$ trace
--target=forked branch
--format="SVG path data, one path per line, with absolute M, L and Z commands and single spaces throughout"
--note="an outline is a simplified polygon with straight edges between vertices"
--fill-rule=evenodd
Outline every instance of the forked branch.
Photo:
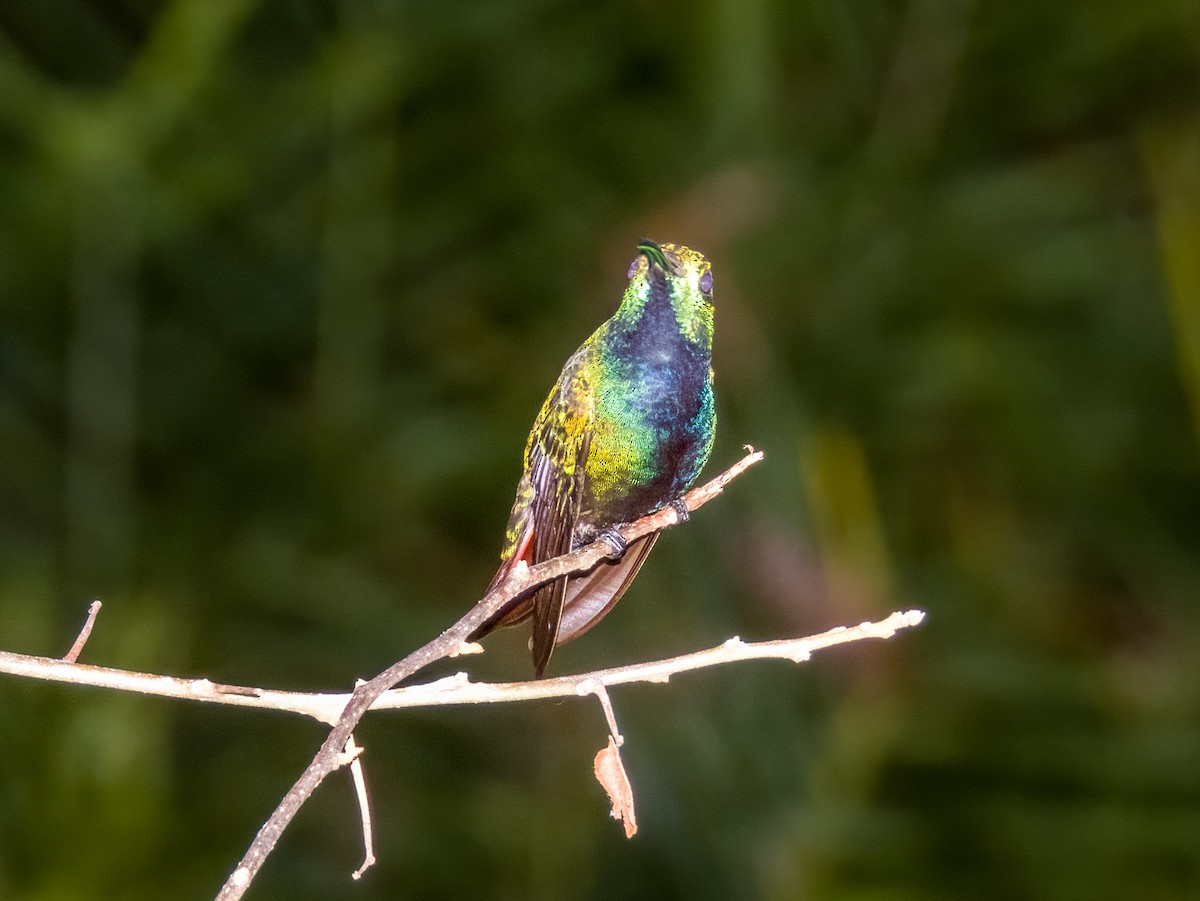
M 303 714 L 333 726 L 317 754 L 261 828 L 243 858 L 217 896 L 217 901 L 241 898 L 292 818 L 326 776 L 344 766 L 351 766 L 363 820 L 365 860 L 356 877 L 372 863 L 369 809 L 358 749 L 352 733 L 367 710 L 489 703 L 593 695 L 601 701 L 611 736 L 610 746 L 597 755 L 595 769 L 629 835 L 636 829 L 631 794 L 619 757 L 620 736 L 607 692 L 609 686 L 639 682 L 665 682 L 675 674 L 744 660 L 778 658 L 803 663 L 815 650 L 866 639 L 885 639 L 922 621 L 924 614 L 918 610 L 893 613 L 882 621 L 835 629 L 812 637 L 748 643 L 734 637 L 716 647 L 677 657 L 575 675 L 512 683 L 474 683 L 463 673 L 430 683 L 394 688 L 399 682 L 436 661 L 472 649 L 463 642 L 472 631 L 517 596 L 561 576 L 591 569 L 611 551 L 603 541 L 533 567 L 520 566 L 447 631 L 348 694 L 300 693 L 214 683 L 206 679 L 184 679 L 74 663 L 92 627 L 100 603 L 94 603 L 83 631 L 69 654 L 60 659 L 0 652 L 0 672 L 17 676 L 233 706 L 248 706 Z M 730 481 L 763 458 L 749 447 L 747 455 L 728 470 L 681 498 L 689 514 L 717 496 Z M 680 513 L 671 505 L 618 530 L 629 542 L 679 523 Z
M 251 845 L 217 896 L 217 901 L 234 901 L 241 898 L 291 820 L 321 782 L 341 765 L 342 752 L 361 718 L 382 694 L 406 678 L 436 661 L 457 653 L 472 632 L 519 595 L 562 576 L 590 570 L 610 553 L 608 543 L 597 541 L 566 555 L 530 567 L 516 566 L 507 579 L 491 591 L 457 622 L 435 639 L 394 664 L 374 678 L 355 689 L 336 723 L 313 759 L 260 829 Z M 723 473 L 707 483 L 688 492 L 681 500 L 688 513 L 693 512 L 718 495 L 731 480 L 762 459 L 762 453 L 747 447 L 747 455 Z M 680 513 L 673 505 L 619 528 L 620 535 L 629 542 L 679 523 Z

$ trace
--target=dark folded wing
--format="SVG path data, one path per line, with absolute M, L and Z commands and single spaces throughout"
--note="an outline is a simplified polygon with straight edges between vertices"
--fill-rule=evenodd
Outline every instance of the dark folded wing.
M 553 430 L 556 435 L 547 440 L 552 452 L 536 454 L 536 459 L 531 459 L 536 498 L 533 511 L 533 535 L 531 563 L 541 562 L 570 552 L 584 493 L 585 466 L 591 438 L 590 431 L 581 431 L 576 438 L 561 439 L 561 430 Z M 534 593 L 531 600 L 533 623 L 531 639 L 531 649 L 536 675 L 541 676 L 558 641 L 559 630 L 568 578 L 564 576 L 543 586 Z
M 600 564 L 595 570 L 572 579 L 565 591 L 557 638 L 559 645 L 583 634 L 595 625 L 615 605 L 634 579 L 660 534 L 655 533 L 630 543 L 621 559 Z
M 591 440 L 591 405 L 587 382 L 580 372 L 583 357 L 577 353 L 567 364 L 557 385 L 545 402 L 535 422 L 526 450 L 525 468 L 511 515 L 503 561 L 489 587 L 490 591 L 505 578 L 520 559 L 531 565 L 571 552 L 573 536 L 582 505 L 586 464 Z M 567 580 L 564 576 L 513 602 L 472 634 L 472 641 L 499 627 L 513 625 L 533 617 L 532 654 L 536 672 L 541 676 L 556 644 Z

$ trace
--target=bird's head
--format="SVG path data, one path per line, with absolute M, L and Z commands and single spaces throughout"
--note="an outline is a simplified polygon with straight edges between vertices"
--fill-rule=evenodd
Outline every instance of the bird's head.
M 685 246 L 667 243 L 661 244 L 644 238 L 637 246 L 638 254 L 630 264 L 628 272 L 629 284 L 622 304 L 623 308 L 640 310 L 655 291 L 667 291 L 681 331 L 691 341 L 711 345 L 713 322 L 713 277 L 710 264 L 702 254 Z

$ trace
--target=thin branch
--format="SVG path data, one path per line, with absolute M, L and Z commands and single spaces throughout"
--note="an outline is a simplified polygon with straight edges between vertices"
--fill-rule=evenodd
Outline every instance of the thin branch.
M 586 571 L 599 564 L 609 553 L 609 545 L 599 540 L 571 553 L 531 567 L 516 567 L 505 581 L 492 590 L 463 617 L 434 640 L 400 660 L 368 682 L 356 687 L 337 722 L 308 766 L 261 828 L 240 862 L 217 895 L 217 901 L 234 901 L 240 899 L 294 816 L 329 773 L 336 769 L 337 757 L 365 713 L 381 695 L 404 679 L 434 662 L 459 652 L 469 635 L 518 596 L 531 589 L 566 575 Z M 689 514 L 719 494 L 730 480 L 762 459 L 762 453 L 749 449 L 747 456 L 713 480 L 687 493 L 681 500 Z M 681 518 L 675 507 L 667 507 L 618 530 L 627 543 L 674 525 Z
M 609 545 L 599 542 L 533 567 L 518 567 L 508 578 L 440 636 L 348 694 L 300 693 L 214 683 L 207 679 L 185 679 L 79 664 L 57 659 L 0 652 L 0 673 L 231 706 L 245 706 L 304 714 L 333 727 L 318 753 L 266 823 L 217 897 L 219 901 L 241 898 L 292 817 L 328 774 L 349 764 L 359 798 L 364 838 L 364 862 L 356 877 L 374 862 L 369 811 L 353 730 L 367 710 L 508 702 L 595 694 L 603 706 L 614 741 L 612 754 L 621 740 L 606 687 L 637 682 L 664 683 L 677 673 L 746 660 L 779 658 L 803 663 L 815 650 L 866 639 L 885 639 L 922 621 L 924 614 L 918 610 L 894 613 L 880 622 L 842 628 L 806 638 L 749 643 L 734 638 L 708 650 L 657 661 L 535 681 L 508 683 L 473 683 L 462 673 L 450 678 L 397 689 L 392 686 L 436 660 L 470 651 L 475 646 L 463 644 L 467 635 L 518 595 L 559 577 L 592 568 L 608 555 Z M 682 503 L 690 513 L 720 494 L 727 483 L 763 458 L 749 447 L 747 456 L 721 475 L 684 496 Z M 628 542 L 676 524 L 682 518 L 673 507 L 667 507 L 618 530 Z M 76 646 L 82 648 L 99 607 L 96 602 Z M 635 829 L 630 806 L 626 829 Z
M 749 660 L 780 659 L 802 662 L 817 650 L 863 640 L 891 638 L 898 631 L 918 625 L 925 616 L 919 609 L 893 613 L 881 621 L 834 629 L 809 637 L 747 643 L 736 637 L 712 648 L 671 658 L 565 676 L 518 682 L 470 682 L 465 672 L 432 682 L 391 689 L 380 696 L 370 710 L 385 710 L 567 698 L 596 693 L 594 688 L 634 683 L 665 683 L 674 675 L 710 667 Z M 353 695 L 346 693 L 303 693 L 214 683 L 206 679 L 186 679 L 79 664 L 68 664 L 57 659 L 0 652 L 0 672 L 27 678 L 229 706 L 247 707 L 302 714 L 332 726 Z
M 595 695 L 599 701 L 604 712 L 611 736 L 618 747 L 624 744 L 624 739 L 617 725 L 615 714 L 606 687 L 601 681 L 594 679 L 588 679 L 578 684 L 577 691 L 579 695 L 590 694 Z
M 533 681 L 503 683 L 471 682 L 463 673 L 430 683 L 408 686 L 387 692 L 372 708 L 377 710 L 510 702 L 572 697 L 596 693 L 595 688 L 635 683 L 667 683 L 673 675 L 737 662 L 767 659 L 782 659 L 797 663 L 804 663 L 818 650 L 865 640 L 887 640 L 900 631 L 920 625 L 926 615 L 922 610 L 895 611 L 883 620 L 846 627 L 838 627 L 810 637 L 754 642 L 745 642 L 735 637 L 709 649 L 655 661 Z
M 216 683 L 204 678 L 182 678 L 83 664 L 72 664 L 60 659 L 0 652 L 0 673 L 37 680 L 103 688 L 119 691 L 230 706 L 251 707 L 303 714 L 330 725 L 334 724 L 351 696 L 347 693 L 329 694 L 292 692 Z

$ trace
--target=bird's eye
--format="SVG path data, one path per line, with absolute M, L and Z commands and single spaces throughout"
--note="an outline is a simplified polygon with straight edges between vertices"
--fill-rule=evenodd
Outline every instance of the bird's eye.
M 699 287 L 701 292 L 705 294 L 711 293 L 713 286 L 713 278 L 711 270 L 703 272 L 699 280 Z
M 634 257 L 629 266 L 627 274 L 627 278 L 631 280 L 636 274 L 638 270 L 641 257 L 640 253 L 638 256 Z

